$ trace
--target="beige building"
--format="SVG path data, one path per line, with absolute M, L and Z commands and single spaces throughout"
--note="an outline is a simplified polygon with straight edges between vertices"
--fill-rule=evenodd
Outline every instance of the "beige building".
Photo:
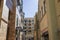
M 40 40 L 60 40 L 60 0 L 39 0 L 38 3 L 38 11 L 37 15 L 39 15 L 37 17 L 39 21 L 39 23 L 40 35 L 38 34 L 40 36 Z M 38 27 L 37 25 L 36 27 Z M 35 20 L 35 22 L 36 22 L 36 21 Z M 35 24 L 36 26 L 36 23 Z M 37 34 L 37 33 L 36 32 L 36 34 Z M 36 40 L 36 39 L 35 38 L 35 40 Z
M 1 18 L 2 17 L 2 19 L 0 23 L 1 25 L 0 25 L 0 40 L 6 40 L 7 28 L 8 26 L 6 22 L 8 22 L 8 12 L 9 12 L 9 10 L 5 4 L 6 3 L 6 0 L 3 1 L 3 0 L 0 1 L 3 2 L 3 7 L 2 8 L 3 8 L 2 10 L 3 10 L 2 13 L 0 13 Z M 0 7 L 2 6 L 2 3 Z M 1 9 L 0 10 L 1 10 Z M 6 13 L 6 14 L 5 13 Z M 1 15 L 2 14 L 2 15 Z M 5 16 L 6 15 L 6 16 Z
M 16 8 L 15 10 L 16 6 L 16 3 L 15 5 L 16 1 L 14 0 L 13 1 L 13 5 L 10 6 L 12 6 L 11 10 L 8 6 L 8 5 L 5 4 L 8 3 L 7 1 L 11 2 L 9 1 L 11 0 L 0 0 L 0 40 L 15 40 L 15 20 Z M 12 10 L 13 10 L 13 11 L 12 12 Z
M 41 34 L 40 39 L 43 40 L 48 40 L 49 39 L 48 30 L 48 22 L 47 13 L 48 15 L 47 7 L 49 7 L 45 5 L 47 5 L 47 0 L 39 0 L 38 8 L 39 6 L 38 13 L 40 18 L 39 22 L 40 21 L 39 25 L 40 23 L 39 27 L 40 25 L 40 36 Z
M 34 40 L 40 40 L 40 31 L 39 22 L 38 17 L 39 19 L 38 13 L 39 12 L 37 12 L 34 17 Z
M 24 18 L 23 5 L 23 0 L 17 0 L 16 13 L 16 40 L 21 40 L 26 39 L 22 36 L 25 35 L 23 31 L 24 22 Z
M 26 40 L 32 40 L 33 38 L 34 26 L 34 18 L 24 18 L 24 27 L 26 38 Z

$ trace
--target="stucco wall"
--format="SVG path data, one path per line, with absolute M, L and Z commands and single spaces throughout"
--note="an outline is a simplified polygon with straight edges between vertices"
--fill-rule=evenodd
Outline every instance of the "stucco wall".
M 8 13 L 9 13 L 9 9 L 7 8 L 7 6 L 6 6 L 6 0 L 4 0 L 4 4 L 2 4 L 3 5 L 3 10 L 2 10 L 2 18 L 3 20 L 1 20 L 1 26 L 0 26 L 0 40 L 6 40 L 6 34 L 7 34 L 7 23 L 6 22 L 8 22 Z M 5 20 L 3 21 L 3 20 Z M 5 22 L 5 21 L 7 21 Z
M 7 24 L 5 22 L 1 21 L 1 25 L 0 34 L 0 40 L 6 40 L 7 28 Z
M 55 0 L 56 11 L 57 15 L 58 27 L 59 30 L 60 28 L 60 2 L 57 0 Z
M 47 14 L 46 13 L 42 20 L 40 24 L 40 29 L 42 33 L 48 30 L 45 29 L 48 27 L 48 23 L 47 20 L 48 22 L 47 18 Z
M 48 29 L 47 27 L 48 27 L 47 8 L 46 4 L 48 3 L 46 2 L 47 0 L 45 0 L 45 9 L 46 9 L 46 13 L 44 12 L 44 0 L 40 0 L 40 2 L 39 2 L 39 11 L 41 11 L 39 14 L 41 14 L 39 15 L 40 16 L 40 29 L 43 34 L 44 31 L 47 31 L 45 29 Z M 43 13 L 42 13 L 42 10 L 43 10 Z M 43 9 L 41 9 L 43 7 Z M 41 16 L 40 16 L 41 15 Z
M 56 11 L 57 15 L 56 13 L 57 18 L 57 22 L 58 26 L 57 25 L 58 28 L 58 32 L 59 38 L 60 40 L 60 1 L 59 0 L 55 0 Z

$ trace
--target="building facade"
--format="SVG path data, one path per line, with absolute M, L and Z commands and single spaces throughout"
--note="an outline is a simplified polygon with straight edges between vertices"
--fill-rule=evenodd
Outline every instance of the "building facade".
M 17 27 L 21 27 L 23 29 L 24 24 L 23 20 L 24 22 L 24 18 L 23 5 L 23 1 L 21 0 L 0 0 L 0 40 L 16 40 L 16 34 L 15 34 L 17 29 L 15 28 Z M 23 31 L 20 31 L 20 36 L 17 38 L 21 37 L 20 38 L 19 40 L 22 40 L 21 36 L 22 37 L 24 33 Z M 19 29 L 18 28 L 18 30 L 19 30 Z M 18 32 L 18 31 L 17 30 L 17 32 Z
M 39 27 L 40 33 L 39 37 L 40 35 L 40 40 L 60 40 L 60 29 L 59 31 L 60 27 L 60 24 L 59 26 L 60 22 L 60 15 L 59 17 L 60 13 L 60 0 L 39 0 L 38 3 L 38 17 L 37 17 L 39 20 Z M 35 20 L 35 22 L 36 22 L 36 21 Z M 36 24 L 35 23 L 35 25 L 36 25 Z
M 40 26 L 39 24 L 40 28 L 40 32 L 42 33 L 40 33 L 41 37 L 41 40 L 48 40 L 49 39 L 48 30 L 48 20 L 47 13 L 48 15 L 47 7 L 49 7 L 45 5 L 47 5 L 47 1 L 46 3 L 47 0 L 39 0 L 39 5 L 38 3 L 39 8 L 38 11 L 39 9 L 38 14 L 40 13 L 40 24 L 39 22 Z
M 40 27 L 39 24 L 40 26 L 39 22 L 40 23 L 39 19 L 40 19 L 38 15 L 38 13 L 37 11 L 34 17 L 34 40 L 40 40 Z
M 8 7 L 5 5 L 6 4 L 6 0 L 0 0 L 0 40 L 6 40 L 7 28 L 8 26 L 6 22 L 8 22 L 8 12 L 9 12 L 9 10 Z M 3 20 L 5 20 L 4 22 Z M 3 18 L 1 19 L 1 18 Z M 3 5 L 3 6 L 2 6 Z M 6 13 L 6 14 L 5 13 Z M 6 15 L 6 16 L 5 16 Z M 3 19 L 3 20 L 2 20 Z
M 23 6 L 23 0 L 17 0 L 16 12 L 16 26 L 22 27 L 23 29 L 24 23 L 23 20 L 24 22 L 24 17 Z
M 16 33 L 17 33 L 16 36 L 16 40 L 23 40 L 24 38 L 23 37 L 24 33 L 23 30 L 24 22 L 24 18 L 23 5 L 23 0 L 17 0 L 16 13 L 16 30 L 17 30 Z M 19 29 L 17 29 L 17 28 L 18 28 Z M 24 35 L 24 37 L 25 37 L 25 36 Z
M 24 18 L 24 28 L 26 40 L 33 40 L 34 39 L 33 35 L 34 29 L 34 18 Z
M 13 1 L 10 0 L 0 0 L 0 40 L 15 40 L 16 37 L 15 37 L 15 15 L 16 15 L 16 4 L 15 4 L 16 3 L 16 0 L 13 0 Z M 11 5 L 11 2 L 13 5 Z M 13 2 L 13 3 L 12 2 Z M 8 4 L 9 3 L 9 4 Z

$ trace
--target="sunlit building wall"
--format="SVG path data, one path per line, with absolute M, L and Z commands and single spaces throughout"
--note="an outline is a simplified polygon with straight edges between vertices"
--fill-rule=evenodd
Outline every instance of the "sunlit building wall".
M 40 37 L 41 33 L 40 26 L 40 16 L 39 18 L 40 15 L 38 13 L 37 11 L 34 17 L 34 40 L 41 40 Z
M 26 40 L 31 40 L 35 37 L 33 35 L 34 29 L 34 18 L 24 18 L 24 27 L 22 28 L 24 28 Z
M 40 28 L 40 33 L 41 37 L 40 35 L 41 39 L 41 40 L 48 40 L 49 39 L 48 32 L 48 22 L 47 13 L 47 9 L 46 2 L 47 4 L 46 0 L 39 0 L 38 8 L 39 6 L 38 12 L 40 19 L 40 24 L 39 22 L 40 26 L 39 24 Z M 46 38 L 47 39 L 45 39 L 45 38 Z
M 0 18 L 2 18 L 0 28 L 0 40 L 6 40 L 7 31 L 8 23 L 7 25 L 8 20 L 9 10 L 7 6 L 6 5 L 6 0 L 3 1 L 3 4 L 0 5 L 3 5 L 2 13 L 2 17 Z M 1 0 L 1 1 L 2 1 L 3 0 Z M 1 14 L 1 13 L 0 12 L 0 14 Z
M 39 20 L 40 20 L 40 25 L 39 26 L 40 26 L 40 38 L 41 38 L 41 40 L 59 40 L 60 37 L 60 30 L 59 30 L 60 29 L 60 25 L 59 24 L 60 24 L 60 17 L 59 16 L 60 15 L 60 1 L 59 0 L 39 0 L 39 3 L 38 3 L 38 13 L 39 15 L 38 15 L 40 19 Z M 46 36 L 44 37 L 44 36 Z M 46 35 L 47 34 L 47 35 Z M 47 37 L 46 37 L 47 36 Z
M 1 24 L 0 27 L 0 40 L 12 40 L 13 39 L 14 40 L 15 38 L 15 11 L 16 13 L 15 9 L 15 5 L 17 4 L 14 3 L 16 1 L 12 0 L 14 1 L 13 3 L 14 8 L 11 8 L 11 9 L 7 6 L 13 6 L 11 5 L 6 4 L 8 3 L 7 1 L 11 2 L 11 0 L 10 1 L 8 0 L 0 0 L 0 4 L 1 2 L 0 7 L 1 8 L 2 8 L 1 11 L 0 16 L 1 14 L 0 19 L 1 22 L 0 23 Z M 10 10 L 13 9 L 13 11 Z M 11 3 L 9 3 L 9 4 L 10 4 Z M 2 5 L 3 5 L 4 6 L 2 6 Z M 12 21 L 11 22 L 11 20 L 12 20 Z M 12 23 L 13 23 L 13 24 L 12 25 Z M 13 32 L 12 33 L 12 31 L 13 31 Z M 14 34 L 14 35 L 13 36 L 13 34 Z
M 34 40 L 37 40 L 38 36 L 38 32 L 37 25 L 37 20 L 38 16 L 37 18 L 37 12 L 34 17 Z

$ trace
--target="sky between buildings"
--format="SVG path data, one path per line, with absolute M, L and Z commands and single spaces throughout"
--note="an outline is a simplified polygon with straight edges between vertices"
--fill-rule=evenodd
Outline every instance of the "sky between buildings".
M 23 10 L 25 14 L 25 17 L 34 17 L 34 16 L 38 9 L 38 0 L 23 0 Z

